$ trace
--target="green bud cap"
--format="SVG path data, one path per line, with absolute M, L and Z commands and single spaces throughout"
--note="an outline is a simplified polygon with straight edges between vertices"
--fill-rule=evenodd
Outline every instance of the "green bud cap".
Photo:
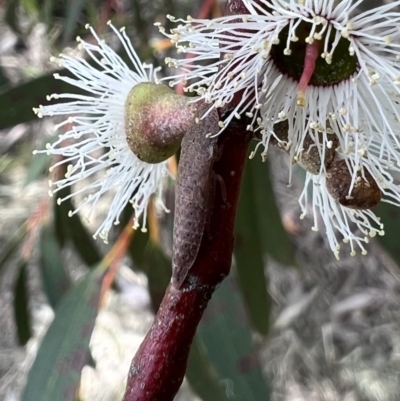
M 184 134 L 195 122 L 195 109 L 193 104 L 188 103 L 193 99 L 183 96 L 175 94 L 172 89 L 164 85 L 147 82 L 134 86 L 128 95 L 125 105 L 125 128 L 128 145 L 134 154 L 141 160 L 148 163 L 159 163 L 171 157 L 179 148 Z

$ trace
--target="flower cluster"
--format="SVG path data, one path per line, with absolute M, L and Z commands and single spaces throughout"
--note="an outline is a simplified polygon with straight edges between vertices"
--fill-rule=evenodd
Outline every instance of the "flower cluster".
M 365 255 L 364 243 L 368 243 L 368 238 L 384 232 L 379 220 L 370 209 L 382 200 L 400 206 L 400 189 L 396 177 L 400 171 L 400 108 L 399 104 L 400 88 L 400 13 L 394 9 L 400 5 L 399 0 L 361 13 L 358 8 L 363 0 L 242 0 L 248 12 L 242 15 L 230 15 L 212 20 L 169 18 L 180 24 L 168 36 L 176 45 L 179 53 L 192 55 L 181 59 L 166 59 L 169 65 L 180 69 L 177 75 L 170 77 L 173 83 L 184 82 L 188 91 L 193 91 L 210 104 L 210 110 L 217 108 L 223 110 L 224 119 L 220 122 L 221 132 L 233 118 L 247 118 L 247 128 L 255 133 L 264 156 L 271 144 L 278 144 L 289 152 L 291 160 L 299 164 L 307 171 L 306 186 L 300 199 L 303 217 L 311 211 L 314 217 L 314 230 L 319 230 L 321 215 L 331 248 L 338 258 L 340 246 L 338 237 L 350 244 L 351 256 L 356 254 L 357 245 Z M 312 185 L 312 198 L 308 197 L 308 185 Z M 278 129 L 283 123 L 286 130 Z
M 193 92 L 210 105 L 203 118 L 214 109 L 220 110 L 219 135 L 233 119 L 243 119 L 258 141 L 253 157 L 260 148 L 263 159 L 271 145 L 285 149 L 292 161 L 306 170 L 306 184 L 299 201 L 302 210 L 301 219 L 311 212 L 314 221 L 313 230 L 319 230 L 323 222 L 332 251 L 339 258 L 340 240 L 349 243 L 352 256 L 358 246 L 365 255 L 364 245 L 372 236 L 384 234 L 382 223 L 370 209 L 381 201 L 400 205 L 400 186 L 397 178 L 400 172 L 400 28 L 399 0 L 361 13 L 358 8 L 364 0 L 241 0 L 247 11 L 241 15 L 229 15 L 212 20 L 167 18 L 178 23 L 169 35 L 159 23 L 158 28 L 176 44 L 178 52 L 191 57 L 165 60 L 168 65 L 180 69 L 176 75 L 164 78 L 171 84 L 184 83 L 186 91 Z M 157 81 L 153 67 L 142 65 L 124 31 L 119 32 L 110 24 L 129 56 L 134 71 L 91 30 L 97 44 L 92 44 L 78 39 L 89 60 L 61 55 L 56 61 L 76 77 L 54 76 L 83 90 L 83 94 L 52 94 L 49 99 L 67 99 L 69 101 L 34 109 L 39 116 L 67 116 L 56 128 L 65 131 L 53 145 L 48 145 L 46 152 L 60 157 L 54 167 L 65 165 L 66 173 L 64 178 L 54 183 L 52 193 L 90 177 L 91 182 L 82 189 L 78 189 L 69 196 L 88 194 L 71 214 L 88 204 L 94 210 L 101 196 L 110 189 L 116 191 L 107 217 L 95 234 L 106 239 L 112 224 L 117 223 L 123 207 L 130 201 L 136 210 L 134 226 L 139 226 L 138 218 L 144 213 L 151 194 L 162 194 L 162 178 L 167 172 L 165 157 L 176 149 L 184 132 L 192 123 L 193 109 L 181 100 L 177 101 L 165 88 L 154 93 L 164 93 L 166 100 L 156 106 L 162 111 L 171 110 L 168 127 L 176 115 L 177 107 L 185 109 L 179 133 L 166 147 L 163 141 L 167 131 L 162 132 L 159 153 L 143 160 L 142 154 L 150 155 L 155 133 L 140 137 L 143 126 L 142 110 L 133 110 L 141 105 L 152 116 L 148 105 L 155 103 L 147 96 L 154 91 L 149 87 L 139 94 L 131 90 L 143 84 Z M 132 108 L 134 113 L 127 119 L 126 112 Z
M 88 26 L 97 43 L 91 44 L 78 38 L 79 48 L 85 52 L 89 61 L 79 57 L 61 55 L 54 61 L 71 72 L 74 78 L 56 73 L 55 78 L 60 79 L 78 88 L 80 93 L 50 95 L 47 99 L 67 99 L 67 101 L 40 107 L 34 110 L 39 117 L 48 116 L 64 116 L 64 120 L 54 128 L 63 132 L 55 143 L 47 145 L 47 149 L 39 152 L 46 152 L 50 155 L 56 155 L 58 160 L 51 170 L 64 165 L 66 173 L 63 178 L 55 182 L 50 182 L 51 187 L 50 194 L 55 194 L 63 188 L 77 184 L 87 178 L 87 184 L 71 193 L 67 198 L 58 198 L 59 204 L 68 198 L 81 196 L 83 199 L 69 215 L 76 213 L 85 206 L 89 207 L 88 219 L 95 209 L 100 198 L 108 191 L 113 191 L 114 195 L 107 217 L 97 230 L 94 236 L 98 235 L 107 242 L 108 233 L 113 224 L 118 224 L 120 215 L 126 205 L 130 202 L 135 210 L 134 228 L 139 226 L 138 218 L 144 213 L 142 229 L 146 230 L 146 208 L 151 194 L 157 194 L 162 206 L 162 186 L 163 178 L 168 172 L 166 162 L 151 164 L 142 161 L 129 149 L 125 129 L 125 104 L 131 89 L 141 83 L 152 82 L 156 79 L 156 70 L 150 65 L 142 65 L 124 30 L 119 31 L 109 24 L 119 39 L 129 57 L 133 70 Z

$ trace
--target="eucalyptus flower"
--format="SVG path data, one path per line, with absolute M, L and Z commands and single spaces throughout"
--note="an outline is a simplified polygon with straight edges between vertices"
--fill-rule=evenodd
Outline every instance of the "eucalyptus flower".
M 34 109 L 38 116 L 63 116 L 64 120 L 55 126 L 55 130 L 63 132 L 53 144 L 48 144 L 46 150 L 38 151 L 58 156 L 52 170 L 63 165 L 65 172 L 65 176 L 55 182 L 50 181 L 50 195 L 55 195 L 64 188 L 71 186 L 75 187 L 71 194 L 64 198 L 56 199 L 59 204 L 69 198 L 83 198 L 69 214 L 71 216 L 87 205 L 88 209 L 87 218 L 90 218 L 102 196 L 110 190 L 113 196 L 107 216 L 95 233 L 107 242 L 108 233 L 113 224 L 118 224 L 122 210 L 130 202 L 135 210 L 134 227 L 138 228 L 140 215 L 144 214 L 142 228 L 146 230 L 146 210 L 150 197 L 155 194 L 163 208 L 167 210 L 162 201 L 163 179 L 168 173 L 167 162 L 161 161 L 150 163 L 140 160 L 131 149 L 125 120 L 132 92 L 141 85 L 155 82 L 157 70 L 151 65 L 142 64 L 124 30 L 119 31 L 109 23 L 122 45 L 130 61 L 130 68 L 88 25 L 96 43 L 90 43 L 78 38 L 79 47 L 86 55 L 88 59 L 63 54 L 52 60 L 72 73 L 73 77 L 57 73 L 53 76 L 78 88 L 77 93 L 65 93 L 48 95 L 48 100 L 59 100 L 59 102 Z M 77 189 L 75 184 L 81 184 Z
M 233 118 L 246 119 L 248 130 L 253 131 L 259 140 L 257 149 L 262 148 L 263 158 L 271 144 L 278 144 L 289 153 L 291 160 L 300 164 L 307 172 L 306 186 L 312 184 L 314 193 L 311 204 L 314 216 L 321 214 L 332 250 L 338 255 L 339 244 L 336 237 L 339 230 L 345 242 L 350 242 L 351 254 L 355 254 L 354 245 L 358 245 L 365 254 L 362 242 L 368 242 L 368 235 L 383 234 L 383 227 L 370 209 L 382 199 L 400 206 L 400 189 L 396 178 L 400 164 L 400 86 L 400 14 L 396 9 L 400 4 L 399 0 L 362 12 L 358 8 L 364 0 L 344 0 L 242 0 L 248 12 L 241 15 L 230 15 L 211 20 L 169 18 L 179 24 L 167 35 L 176 45 L 179 53 L 191 55 L 185 58 L 165 60 L 169 65 L 180 70 L 172 78 L 172 85 L 183 81 L 187 91 L 193 91 L 210 104 L 210 109 L 221 109 L 220 133 Z M 330 178 L 334 175 L 345 174 L 347 193 L 339 196 L 332 183 L 341 181 Z M 371 195 L 371 201 L 360 200 L 360 207 L 355 193 L 371 186 L 371 194 L 363 191 L 363 197 Z M 300 201 L 304 214 L 308 211 L 305 191 Z M 286 124 L 285 136 L 279 135 L 277 128 L 282 123 Z M 354 223 L 361 230 L 362 235 L 352 233 Z M 333 169 L 333 162 L 342 169 Z

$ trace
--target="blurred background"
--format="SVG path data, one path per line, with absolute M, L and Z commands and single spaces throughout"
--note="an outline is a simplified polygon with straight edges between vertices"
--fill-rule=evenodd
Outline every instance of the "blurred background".
M 215 18 L 223 14 L 224 0 L 72 0 L 2 0 L 0 4 L 0 401 L 121 400 L 131 359 L 150 326 L 170 277 L 174 192 L 174 180 L 167 181 L 166 202 L 172 213 L 163 216 L 150 204 L 148 233 L 130 231 L 131 208 L 127 209 L 124 222 L 110 234 L 110 245 L 92 239 L 93 230 L 105 216 L 111 197 L 103 197 L 91 226 L 81 214 L 68 219 L 67 214 L 73 206 L 68 201 L 59 206 L 48 195 L 49 166 L 55 162 L 45 155 L 32 156 L 32 149 L 43 149 L 54 137 L 55 118 L 37 119 L 31 109 L 46 102 L 46 95 L 71 89 L 52 78 L 55 66 L 48 59 L 76 46 L 75 37 L 93 40 L 84 26 L 88 23 L 119 53 L 122 49 L 106 23 L 110 19 L 117 28 L 124 26 L 142 60 L 163 66 L 165 57 L 175 55 L 174 50 L 153 24 L 158 21 L 169 30 L 170 24 L 165 15 Z M 291 187 L 287 188 L 289 161 L 285 154 L 273 148 L 267 164 L 255 159 L 247 165 L 237 220 L 233 272 L 214 296 L 199 328 L 190 357 L 186 381 L 176 399 L 182 401 L 267 401 L 398 401 L 400 392 L 400 282 L 399 209 L 383 204 L 376 211 L 385 224 L 386 236 L 371 242 L 367 256 L 351 258 L 345 250 L 340 261 L 335 260 L 322 233 L 311 232 L 312 221 L 299 219 L 300 211 L 297 202 L 305 177 L 296 169 Z M 171 175 L 176 174 L 176 161 L 170 160 Z M 104 277 L 99 275 L 99 269 L 107 269 Z M 35 369 L 30 370 L 36 356 Z

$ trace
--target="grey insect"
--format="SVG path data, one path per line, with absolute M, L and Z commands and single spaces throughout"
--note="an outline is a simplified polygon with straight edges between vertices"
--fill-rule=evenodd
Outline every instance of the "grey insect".
M 218 123 L 219 119 L 217 113 L 214 109 L 207 117 L 194 124 L 192 129 L 185 134 L 182 143 L 182 151 L 179 166 L 175 198 L 175 212 L 173 236 L 173 280 L 178 287 L 182 286 L 197 256 L 202 238 L 206 228 L 207 221 L 210 216 L 210 201 L 215 188 L 215 174 L 213 170 L 214 163 L 219 157 L 217 138 L 213 138 L 208 135 L 217 133 L 219 129 Z M 198 108 L 198 114 L 202 115 L 209 105 L 200 104 Z

